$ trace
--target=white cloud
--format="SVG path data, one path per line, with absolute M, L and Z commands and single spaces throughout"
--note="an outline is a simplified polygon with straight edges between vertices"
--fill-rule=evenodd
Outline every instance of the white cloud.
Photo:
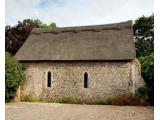
M 153 0 L 28 0 L 30 1 L 22 0 L 6 0 L 6 24 L 10 24 L 12 25 L 16 24 L 18 20 L 21 20 L 27 18 L 37 18 L 41 20 L 46 23 L 54 22 L 59 26 L 77 26 L 84 25 L 99 24 L 103 24 L 117 22 L 124 21 L 132 19 L 133 20 L 143 15 L 150 15 L 153 11 Z

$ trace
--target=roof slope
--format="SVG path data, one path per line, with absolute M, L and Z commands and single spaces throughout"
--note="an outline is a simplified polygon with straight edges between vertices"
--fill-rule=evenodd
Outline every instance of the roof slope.
M 51 60 L 55 61 L 64 60 L 98 60 L 129 60 L 134 59 L 136 55 L 135 50 L 135 46 L 133 40 L 133 38 L 132 21 L 129 21 L 125 22 L 113 24 L 99 25 L 90 26 L 70 27 L 68 27 L 51 29 L 47 29 L 37 28 L 33 29 L 30 35 L 22 46 L 16 54 L 15 56 L 18 60 L 23 61 L 32 61 Z

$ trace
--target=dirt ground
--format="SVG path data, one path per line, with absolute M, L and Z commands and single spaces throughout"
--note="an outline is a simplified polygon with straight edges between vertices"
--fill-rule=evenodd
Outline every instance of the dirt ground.
M 67 104 L 47 103 L 32 103 L 22 102 L 19 102 L 15 103 L 7 103 L 6 106 L 6 116 L 5 114 L 6 120 L 153 120 L 154 118 L 154 109 L 153 107 L 131 106 L 120 106 L 100 105 L 85 105 Z

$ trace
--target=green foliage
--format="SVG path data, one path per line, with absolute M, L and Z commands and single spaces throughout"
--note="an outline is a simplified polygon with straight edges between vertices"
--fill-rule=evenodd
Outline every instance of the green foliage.
M 147 17 L 143 16 L 139 18 L 136 20 L 135 21 L 134 26 L 133 24 L 134 35 L 136 50 L 137 57 L 140 61 L 141 65 L 141 70 L 144 81 L 145 79 L 146 84 L 146 88 L 141 88 L 138 90 L 140 93 L 141 94 L 145 94 L 142 92 L 147 92 L 148 96 L 148 99 L 151 105 L 155 104 L 154 103 L 154 15 L 152 14 L 151 16 Z
M 146 83 L 148 95 L 148 99 L 151 105 L 155 104 L 154 103 L 154 56 L 152 52 L 150 55 L 146 56 L 142 56 L 138 58 L 140 60 L 142 72 L 142 75 Z
M 143 97 L 147 96 L 148 92 L 148 90 L 147 86 L 143 86 L 139 88 L 138 87 L 137 93 L 138 91 L 138 95 L 141 97 Z
M 39 101 L 39 100 L 35 98 L 30 95 L 28 95 L 26 96 L 22 98 L 21 97 L 21 101 L 30 102 L 34 102 Z
M 37 98 L 30 95 L 26 95 L 28 96 L 23 96 L 25 97 L 21 98 L 21 101 L 28 102 L 36 102 L 47 103 L 48 101 L 42 98 Z
M 55 23 L 52 23 L 48 25 L 47 24 L 43 24 L 39 27 L 43 28 L 47 28 L 54 29 L 56 27 Z
M 66 96 L 59 98 L 55 99 L 51 99 L 37 98 L 30 95 L 24 97 L 20 100 L 22 101 L 29 102 L 40 102 L 47 103 L 45 102 L 50 103 L 69 103 L 71 104 L 80 103 L 76 101 L 74 97 L 70 96 Z
M 91 104 L 106 105 L 124 105 L 122 106 L 128 105 L 133 106 L 148 105 L 146 102 L 146 99 L 143 97 L 137 96 L 139 95 L 127 94 L 122 94 L 124 95 L 120 95 L 115 97 L 108 97 L 105 99 L 101 101 L 94 103 L 95 102 L 90 103 L 92 102 L 84 102 L 76 100 L 74 97 L 70 96 L 64 96 L 60 98 L 54 99 L 37 98 L 34 97 L 29 95 L 22 98 L 21 101 L 28 102 L 33 102 L 48 103 L 62 103 L 77 104 Z
M 6 102 L 8 102 L 14 98 L 16 94 L 16 91 L 20 84 L 21 85 L 22 85 L 25 79 L 25 75 L 23 69 L 24 69 L 22 65 L 21 64 L 17 62 L 17 60 L 13 58 L 10 54 L 6 52 L 5 57 L 5 96 Z
M 95 104 L 104 105 L 112 105 L 112 102 L 113 98 L 111 97 L 106 97 L 105 99 L 101 100 Z
M 134 35 L 136 50 L 137 57 L 149 55 L 153 52 L 154 52 L 154 15 L 152 15 L 148 17 L 143 16 L 139 18 L 136 20 L 135 21 L 134 26 L 133 24 Z
M 113 98 L 109 97 L 108 97 L 106 101 L 107 106 L 108 105 L 112 105 Z
M 152 84 L 154 79 L 154 56 L 152 52 L 150 55 L 146 56 L 142 56 L 138 58 L 140 60 L 142 72 L 142 75 L 147 84 Z
M 26 25 L 30 25 L 34 26 L 38 28 L 48 28 L 52 29 L 56 27 L 56 25 L 57 24 L 53 23 L 48 24 L 44 23 L 38 19 L 32 20 L 34 19 L 24 19 L 22 23 L 22 24 Z
M 76 103 L 76 99 L 75 101 L 74 97 L 70 96 L 65 96 L 61 98 L 55 100 L 56 103 L 69 103 L 73 104 Z
M 20 47 L 21 47 L 24 42 L 28 37 L 30 33 L 33 28 L 48 28 L 53 29 L 57 26 L 56 25 L 55 23 L 47 24 L 44 23 L 38 19 L 35 20 L 31 19 L 25 19 L 22 21 L 18 21 L 18 24 L 12 27 L 8 25 L 5 28 L 5 50 L 13 55 L 16 54 L 16 53 Z

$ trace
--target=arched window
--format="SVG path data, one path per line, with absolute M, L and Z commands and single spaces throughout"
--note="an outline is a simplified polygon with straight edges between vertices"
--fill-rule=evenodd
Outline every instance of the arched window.
M 47 86 L 50 87 L 51 87 L 51 72 L 49 70 L 47 78 Z
M 88 73 L 86 71 L 84 74 L 84 88 L 88 88 Z

